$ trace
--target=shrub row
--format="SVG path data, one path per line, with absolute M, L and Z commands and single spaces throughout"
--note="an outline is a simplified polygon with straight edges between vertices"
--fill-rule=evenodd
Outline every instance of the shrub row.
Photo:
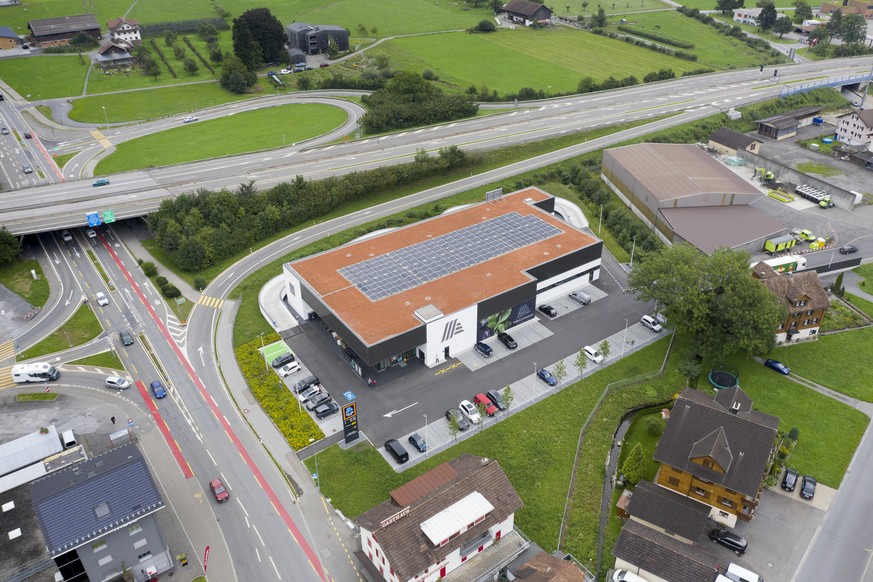
M 293 449 L 298 450 L 309 445 L 310 437 L 320 441 L 324 435 L 310 415 L 303 409 L 278 375 L 264 364 L 264 359 L 259 350 L 260 340 L 256 339 L 235 349 L 237 362 L 253 395 Z M 275 342 L 281 339 L 277 333 L 271 333 L 263 337 L 264 342 Z
M 166 66 L 173 77 L 178 78 L 173 68 L 158 45 L 155 39 L 153 38 L 149 40 L 152 47 L 157 53 L 162 61 Z
M 211 18 L 205 19 L 188 20 L 169 22 L 142 24 L 140 26 L 142 36 L 156 36 L 164 34 L 168 29 L 176 33 L 196 33 L 203 24 L 211 24 L 216 30 L 228 30 L 231 28 L 223 18 Z
M 697 61 L 698 57 L 694 54 L 676 50 L 641 39 L 613 32 L 600 28 L 594 28 L 591 32 L 605 36 L 614 39 L 623 41 L 636 46 L 689 61 Z
M 692 49 L 696 47 L 693 43 L 643 29 L 626 25 L 619 25 L 618 30 L 637 36 L 677 47 L 687 49 Z
M 759 37 L 752 37 L 745 34 L 741 27 L 724 23 L 706 14 L 701 13 L 699 9 L 681 6 L 676 9 L 679 13 L 697 20 L 714 28 L 723 35 L 738 39 L 757 51 L 770 56 L 777 62 L 783 62 L 784 56 L 776 50 L 771 47 L 767 41 Z
M 187 36 L 183 36 L 183 40 L 189 48 L 209 71 L 215 76 L 215 71 L 208 61 L 204 58 L 198 50 L 190 41 Z

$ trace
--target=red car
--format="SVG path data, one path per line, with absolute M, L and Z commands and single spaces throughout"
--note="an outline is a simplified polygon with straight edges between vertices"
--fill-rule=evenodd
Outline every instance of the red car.
M 209 486 L 217 501 L 217 502 L 222 503 L 229 499 L 229 493 L 223 485 L 222 481 L 219 479 L 215 479 L 210 482 Z
M 473 400 L 474 404 L 478 407 L 483 407 L 485 413 L 489 416 L 493 416 L 498 412 L 498 408 L 494 404 L 485 394 L 481 393 L 475 395 Z

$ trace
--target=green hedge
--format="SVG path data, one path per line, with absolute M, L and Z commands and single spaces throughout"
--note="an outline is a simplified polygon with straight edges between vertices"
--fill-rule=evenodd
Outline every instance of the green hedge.
M 310 437 L 319 440 L 325 436 L 308 412 L 302 407 L 280 377 L 270 368 L 266 367 L 264 359 L 259 351 L 260 339 L 256 339 L 235 349 L 236 359 L 250 389 L 261 407 L 265 411 L 293 449 L 297 450 L 308 446 Z M 281 339 L 277 333 L 264 335 L 263 341 L 271 343 Z
M 644 38 L 655 41 L 671 45 L 679 48 L 690 49 L 696 48 L 693 43 L 665 35 L 626 25 L 618 25 L 618 30 Z

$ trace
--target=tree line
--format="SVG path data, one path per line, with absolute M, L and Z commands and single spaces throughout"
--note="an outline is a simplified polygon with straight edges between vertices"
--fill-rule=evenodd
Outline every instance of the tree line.
M 275 234 L 324 215 L 348 202 L 364 199 L 372 194 L 466 166 L 469 162 L 464 152 L 455 146 L 440 149 L 438 156 L 431 157 L 424 151 L 418 152 L 414 162 L 309 182 L 299 175 L 295 180 L 260 191 L 256 190 L 253 182 L 240 185 L 239 189 L 214 191 L 205 189 L 164 200 L 158 210 L 150 215 L 149 224 L 157 242 L 179 268 L 187 272 L 197 272 L 235 255 Z

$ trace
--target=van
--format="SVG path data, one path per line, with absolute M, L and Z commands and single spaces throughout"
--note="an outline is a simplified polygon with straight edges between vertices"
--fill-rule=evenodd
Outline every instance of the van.
M 402 445 L 395 439 L 391 439 L 385 442 L 385 449 L 395 460 L 398 464 L 402 464 L 408 461 L 409 457 L 408 453 Z
M 586 305 L 590 304 L 592 299 L 589 294 L 581 290 L 577 290 L 569 294 L 570 299 L 575 301 L 582 305 Z
M 311 375 L 297 382 L 294 387 L 294 392 L 298 394 L 315 384 L 319 383 L 318 379 L 315 375 Z
M 653 317 L 648 315 L 643 315 L 641 318 L 640 323 L 645 327 L 649 329 L 653 332 L 658 333 L 662 331 L 662 327 L 660 323 Z
M 611 579 L 614 582 L 647 582 L 644 578 L 634 573 L 627 570 L 616 570 Z
M 734 582 L 764 582 L 764 580 L 758 575 L 734 563 L 730 563 L 725 573 L 726 577 Z
M 64 449 L 68 449 L 77 446 L 77 441 L 74 435 L 73 430 L 68 430 L 63 432 L 61 438 Z

